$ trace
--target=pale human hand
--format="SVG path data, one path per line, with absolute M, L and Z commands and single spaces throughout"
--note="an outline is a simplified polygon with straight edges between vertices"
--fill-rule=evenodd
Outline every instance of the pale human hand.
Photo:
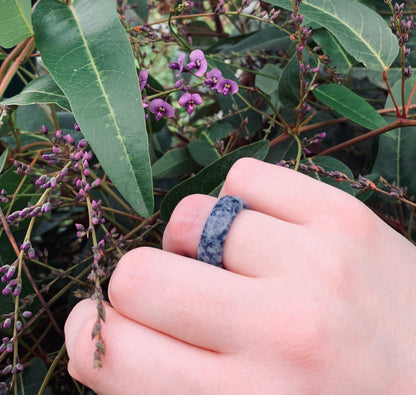
M 251 210 L 242 210 L 233 223 L 226 240 L 223 257 L 225 270 L 195 260 L 199 240 L 205 222 L 217 199 L 201 195 L 192 195 L 181 201 L 175 210 L 164 234 L 163 251 L 149 248 L 134 249 L 121 259 L 110 281 L 109 294 L 111 305 L 106 305 L 107 319 L 101 330 L 107 346 L 102 369 L 93 369 L 94 343 L 91 339 L 91 331 L 96 319 L 95 301 L 83 300 L 71 312 L 65 327 L 70 375 L 101 394 L 340 394 L 416 394 L 416 248 L 383 222 L 358 200 L 336 189 L 293 171 L 251 159 L 243 159 L 234 164 L 220 194 L 240 196 L 248 202 Z

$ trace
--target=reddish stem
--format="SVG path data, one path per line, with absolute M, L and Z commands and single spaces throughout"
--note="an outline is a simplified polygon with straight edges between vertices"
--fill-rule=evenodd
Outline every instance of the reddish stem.
M 328 155 L 334 152 L 347 147 L 351 145 L 356 144 L 384 133 L 390 130 L 392 130 L 398 127 L 416 126 L 416 120 L 411 120 L 400 118 L 392 123 L 383 127 L 369 132 L 347 141 L 339 144 L 323 151 L 317 154 L 316 156 L 321 156 Z

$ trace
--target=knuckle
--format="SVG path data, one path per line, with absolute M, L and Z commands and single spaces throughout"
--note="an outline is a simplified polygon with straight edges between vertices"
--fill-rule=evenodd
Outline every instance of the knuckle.
M 190 195 L 183 199 L 181 201 L 175 209 L 165 230 L 163 237 L 163 248 L 168 251 L 184 255 L 194 256 L 196 253 L 197 244 L 206 220 L 213 206 L 215 205 L 216 199 L 212 197 L 204 195 Z
M 231 168 L 228 173 L 225 181 L 224 186 L 227 191 L 232 191 L 235 189 L 242 187 L 242 183 L 246 180 L 254 166 L 258 163 L 258 160 L 251 158 L 245 157 L 247 158 L 241 158 L 236 161 Z
M 178 204 L 173 212 L 170 220 L 167 226 L 166 233 L 171 237 L 177 240 L 181 240 L 187 236 L 192 230 L 194 226 L 193 215 L 191 215 L 194 211 L 198 209 L 200 197 L 200 195 L 189 195 L 181 200 Z
M 155 249 L 148 247 L 141 247 L 132 250 L 123 255 L 116 267 L 111 277 L 108 288 L 109 297 L 112 303 L 113 304 L 117 304 L 118 299 L 123 298 L 131 292 L 131 287 L 137 293 L 140 288 L 137 286 L 138 282 L 145 282 L 149 265 L 145 263 L 151 262 L 154 257 Z

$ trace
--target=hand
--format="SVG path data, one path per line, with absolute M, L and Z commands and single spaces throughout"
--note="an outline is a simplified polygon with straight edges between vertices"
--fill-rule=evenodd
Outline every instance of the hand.
M 416 394 L 416 248 L 383 222 L 364 205 L 350 195 L 291 170 L 249 159 L 241 159 L 230 171 L 221 193 L 240 196 L 249 203 L 251 210 L 243 210 L 236 218 L 227 237 L 223 255 L 225 270 L 195 260 L 199 239 L 205 222 L 216 201 L 212 196 L 192 195 L 182 200 L 175 210 L 164 234 L 163 249 L 139 248 L 128 253 L 120 261 L 109 283 L 110 305 L 106 306 L 107 318 L 102 330 L 107 349 L 102 369 L 93 369 L 94 343 L 91 339 L 91 330 L 96 318 L 95 301 L 83 300 L 71 312 L 65 327 L 70 375 L 102 394 Z

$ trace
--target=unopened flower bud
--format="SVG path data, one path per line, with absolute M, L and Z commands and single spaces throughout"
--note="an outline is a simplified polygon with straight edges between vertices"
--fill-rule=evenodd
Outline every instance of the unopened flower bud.
M 23 312 L 22 315 L 24 318 L 31 318 L 33 314 L 31 311 L 26 310 L 26 311 Z
M 36 257 L 35 250 L 33 248 L 29 248 L 28 252 L 28 256 L 30 259 L 34 259 Z
M 5 329 L 9 328 L 11 326 L 11 322 L 12 322 L 11 318 L 6 318 L 6 319 L 3 323 L 2 327 Z
M 27 241 L 21 244 L 20 249 L 24 251 L 28 250 L 32 245 L 31 244 L 30 240 L 27 240 Z

